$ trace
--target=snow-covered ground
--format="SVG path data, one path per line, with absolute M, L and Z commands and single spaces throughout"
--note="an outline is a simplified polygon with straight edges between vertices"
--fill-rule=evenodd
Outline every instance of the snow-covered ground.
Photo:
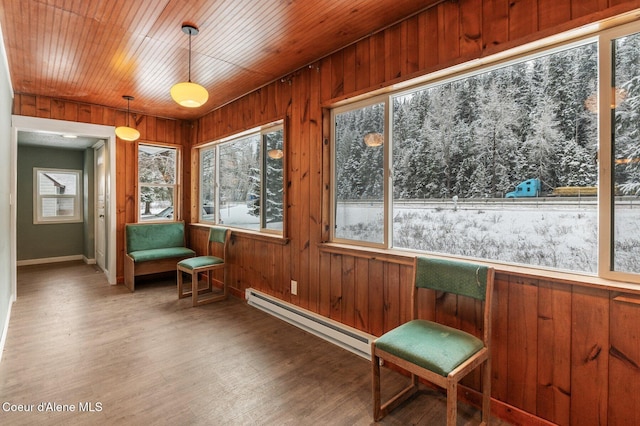
M 231 226 L 235 226 L 248 229 L 256 230 L 260 230 L 260 218 L 250 214 L 247 205 L 243 201 L 238 203 L 228 203 L 220 209 L 220 216 L 223 224 Z M 267 224 L 267 229 L 282 230 L 282 222 L 275 222 Z
M 597 246 L 598 229 L 596 204 L 587 202 L 555 205 L 540 203 L 512 203 L 499 201 L 495 203 L 461 204 L 456 206 L 452 203 L 436 203 L 423 206 L 409 204 L 394 207 L 393 222 L 394 248 L 406 248 L 521 264 L 590 273 L 597 272 Z M 378 204 L 341 204 L 336 211 L 339 227 L 335 232 L 340 238 L 379 241 L 382 237 L 382 206 Z M 627 207 L 618 209 L 616 215 L 616 247 L 615 260 L 616 270 L 640 273 L 640 203 L 634 208 Z

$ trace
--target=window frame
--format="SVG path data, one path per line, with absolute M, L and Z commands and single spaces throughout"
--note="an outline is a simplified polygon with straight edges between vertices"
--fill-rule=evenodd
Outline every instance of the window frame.
M 198 167 L 198 187 L 197 191 L 198 209 L 197 219 L 199 223 L 214 224 L 219 224 L 219 209 L 215 201 L 219 196 L 218 173 L 219 169 L 218 165 L 218 153 L 214 146 L 210 144 L 197 149 Z M 204 205 L 203 200 L 204 196 L 203 192 L 204 184 L 203 179 L 204 179 L 202 171 L 203 169 L 203 157 L 204 153 L 209 151 L 213 152 L 214 172 L 214 183 L 212 187 L 213 191 L 213 220 L 206 219 L 203 217 Z
M 181 161 L 182 163 L 182 146 L 175 144 L 161 143 L 145 141 L 135 141 L 136 157 L 135 179 L 136 185 L 136 207 L 137 205 L 136 220 L 139 223 L 173 222 L 182 220 L 181 186 L 182 176 Z M 139 157 L 140 145 L 156 148 L 174 149 L 176 151 L 175 180 L 174 184 L 152 184 L 140 182 L 139 163 Z M 141 196 L 141 187 L 154 187 L 173 188 L 173 213 L 171 218 L 148 219 L 143 220 L 140 212 Z
M 200 224 L 222 226 L 252 233 L 266 234 L 271 236 L 285 238 L 287 218 L 287 191 L 286 187 L 287 175 L 287 127 L 284 119 L 276 121 L 249 129 L 196 147 L 197 168 L 198 186 L 192 193 L 197 196 L 198 204 L 197 220 Z M 282 130 L 283 142 L 282 173 L 283 211 L 282 230 L 264 227 L 266 223 L 265 210 L 260 205 L 260 214 L 258 218 L 259 225 L 258 230 L 225 223 L 221 223 L 220 206 L 220 157 L 219 150 L 222 145 L 255 135 L 259 135 L 259 157 L 258 162 L 260 166 L 260 201 L 265 198 L 265 168 L 267 164 L 266 145 L 267 141 L 264 135 Z M 204 186 L 202 168 L 202 157 L 206 151 L 213 151 L 214 171 L 213 195 L 214 199 L 213 215 L 211 219 L 204 218 L 203 190 Z
M 393 215 L 392 149 L 393 121 L 391 112 L 394 97 L 450 82 L 513 64 L 593 42 L 597 44 L 598 96 L 597 140 L 598 164 L 597 220 L 598 226 L 596 272 L 587 272 L 560 270 L 542 266 L 513 263 L 494 259 L 479 259 L 485 262 L 572 275 L 595 277 L 640 284 L 640 273 L 613 271 L 612 259 L 613 251 L 613 200 L 612 188 L 613 176 L 612 157 L 613 141 L 611 136 L 612 114 L 600 113 L 611 109 L 612 42 L 616 38 L 640 32 L 640 22 L 628 22 L 599 31 L 596 26 L 578 31 L 572 31 L 478 60 L 444 69 L 420 78 L 418 83 L 412 82 L 398 84 L 377 95 L 373 93 L 359 97 L 355 101 L 342 100 L 330 108 L 330 131 L 332 143 L 330 147 L 331 168 L 329 234 L 330 242 L 390 251 L 418 252 L 419 250 L 393 247 L 392 225 Z M 384 200 L 385 211 L 384 226 L 384 245 L 335 237 L 336 221 L 336 161 L 335 116 L 348 111 L 360 109 L 372 104 L 385 103 L 384 156 L 383 165 L 385 177 Z M 439 256 L 458 258 L 465 257 L 447 253 L 433 253 Z
M 600 184 L 598 188 L 599 215 L 598 224 L 599 239 L 598 244 L 598 276 L 613 280 L 640 283 L 640 273 L 623 272 L 614 270 L 613 260 L 614 240 L 614 220 L 613 216 L 615 195 L 612 190 L 615 170 L 613 164 L 614 157 L 613 152 L 615 147 L 612 138 L 612 122 L 614 118 L 613 114 L 607 113 L 603 114 L 599 113 L 598 119 L 599 127 L 598 135 L 599 139 L 599 162 Z M 598 34 L 598 47 L 599 57 L 598 70 L 599 74 L 598 87 L 599 98 L 598 105 L 598 111 L 611 111 L 612 99 L 612 88 L 613 51 L 612 44 L 615 39 L 640 32 L 640 22 L 632 22 L 604 30 Z
M 83 214 L 83 171 L 75 169 L 65 169 L 41 167 L 33 167 L 33 225 L 49 224 L 80 223 L 84 221 Z M 54 173 L 63 173 L 76 175 L 76 195 L 58 194 L 40 194 L 39 177 L 40 174 L 46 174 L 47 172 Z M 74 214 L 71 216 L 55 216 L 49 219 L 41 215 L 42 209 L 42 200 L 46 198 L 61 199 L 74 199 Z
M 392 207 L 392 202 L 387 195 L 392 187 L 392 175 L 389 160 L 391 152 L 390 134 L 391 128 L 391 121 L 388 105 L 390 94 L 384 94 L 331 109 L 331 115 L 330 138 L 335 142 L 331 144 L 331 154 L 330 169 L 332 186 L 330 184 L 331 216 L 329 219 L 330 225 L 330 241 L 334 242 L 374 248 L 388 249 L 391 242 L 391 231 L 387 218 L 390 214 Z M 383 241 L 379 243 L 355 240 L 344 238 L 336 237 L 336 230 L 337 224 L 336 213 L 337 211 L 335 178 L 336 174 L 336 137 L 335 133 L 336 127 L 336 115 L 356 110 L 365 108 L 377 104 L 385 104 L 384 121 L 385 124 L 383 134 L 385 143 L 383 143 L 383 210 L 385 217 L 383 225 Z

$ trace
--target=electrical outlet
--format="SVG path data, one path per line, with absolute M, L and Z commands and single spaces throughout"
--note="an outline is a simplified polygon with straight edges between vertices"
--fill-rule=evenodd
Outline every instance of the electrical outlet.
M 298 291 L 297 285 L 297 281 L 293 280 L 291 280 L 291 294 L 293 295 L 297 295 L 297 289 Z

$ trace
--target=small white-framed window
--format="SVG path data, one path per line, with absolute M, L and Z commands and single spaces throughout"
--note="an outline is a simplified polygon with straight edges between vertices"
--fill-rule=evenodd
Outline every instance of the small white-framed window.
M 178 214 L 179 205 L 177 205 L 179 185 L 179 149 L 171 146 L 138 143 L 138 221 L 142 222 L 153 221 L 173 221 L 178 219 Z
M 78 170 L 39 168 L 34 168 L 34 224 L 45 224 L 79 222 L 83 222 L 82 211 L 82 201 L 81 197 L 82 191 L 81 185 L 82 179 L 82 171 Z

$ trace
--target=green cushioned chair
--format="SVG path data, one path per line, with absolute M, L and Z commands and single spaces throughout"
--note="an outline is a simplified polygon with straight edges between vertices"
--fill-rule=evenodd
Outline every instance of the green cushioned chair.
M 192 296 L 193 307 L 226 299 L 228 296 L 228 287 L 226 281 L 226 260 L 230 233 L 229 229 L 218 227 L 211 227 L 207 244 L 207 254 L 204 256 L 198 256 L 180 261 L 177 265 L 177 279 L 178 297 L 181 298 Z M 183 273 L 187 273 L 191 275 L 191 290 L 185 290 L 183 283 Z M 202 289 L 199 285 L 199 273 L 206 273 L 206 288 Z M 222 292 L 213 292 L 213 282 L 219 283 L 222 288 Z M 212 275 L 212 271 L 221 270 L 222 279 L 218 279 Z
M 417 392 L 419 377 L 445 389 L 447 394 L 447 426 L 455 426 L 457 417 L 457 386 L 459 381 L 478 366 L 482 365 L 482 424 L 488 424 L 490 416 L 490 394 L 491 372 L 489 343 L 491 336 L 491 299 L 494 277 L 494 268 L 465 262 L 417 257 L 414 262 L 415 272 L 411 299 L 412 320 L 384 334 L 372 343 L 373 409 L 374 420 L 378 421 L 400 404 Z M 417 318 L 418 309 L 417 304 L 419 291 L 424 289 L 439 292 L 456 294 L 460 297 L 468 297 L 482 301 L 484 305 L 483 332 L 482 338 L 442 324 Z M 409 372 L 412 376 L 409 385 L 385 403 L 381 405 L 380 378 L 380 368 L 381 360 L 385 360 Z

